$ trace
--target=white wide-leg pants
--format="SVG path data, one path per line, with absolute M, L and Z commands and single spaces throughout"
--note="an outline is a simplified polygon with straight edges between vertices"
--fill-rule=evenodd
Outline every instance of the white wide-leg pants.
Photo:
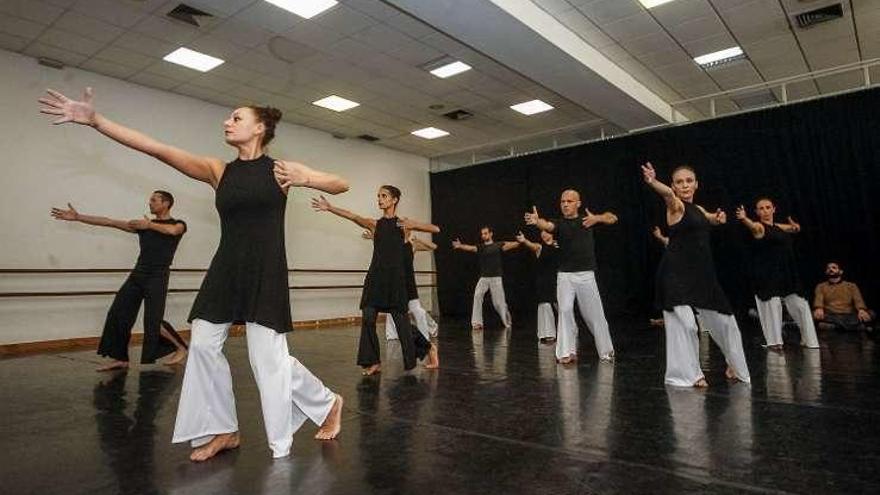
M 665 383 L 672 386 L 691 387 L 704 376 L 700 366 L 698 328 L 694 311 L 690 306 L 675 306 L 672 311 L 663 311 L 666 340 L 666 366 Z M 706 323 L 710 335 L 723 352 L 728 365 L 732 367 L 738 378 L 745 383 L 750 383 L 750 377 L 743 350 L 741 335 L 736 321 L 733 315 L 727 315 L 711 310 L 697 308 L 702 320 Z
M 419 299 L 413 299 L 408 302 L 408 312 L 413 315 L 416 327 L 426 340 L 430 341 L 432 336 L 436 336 L 438 332 L 438 325 L 429 314 L 422 306 Z M 399 339 L 394 321 L 390 316 L 386 316 L 385 322 L 386 340 L 397 340 Z
M 574 304 L 576 300 L 582 316 L 593 335 L 598 355 L 603 359 L 607 359 L 611 357 L 614 351 L 594 272 L 590 271 L 582 272 L 558 272 L 557 277 L 557 298 L 559 314 L 557 329 L 556 357 L 560 359 L 577 354 L 577 344 L 578 330 L 576 324 L 574 312 Z
M 334 403 L 335 394 L 296 359 L 289 355 L 286 335 L 252 322 L 245 324 L 249 359 L 259 391 L 268 443 L 274 458 L 290 455 L 294 434 L 308 418 L 317 425 L 323 424 Z M 211 441 L 215 435 L 239 431 L 229 365 L 222 351 L 231 323 L 217 324 L 197 319 L 193 321 L 190 346 L 172 441 L 176 443 L 189 441 L 194 448 Z
M 556 337 L 556 322 L 553 308 L 551 303 L 541 303 L 538 305 L 537 316 L 537 336 L 539 339 Z
M 496 311 L 502 320 L 504 326 L 509 328 L 511 325 L 511 316 L 508 310 L 503 286 L 502 277 L 481 277 L 478 281 L 475 288 L 472 311 L 472 327 L 483 326 L 483 300 L 487 291 L 490 292 L 493 305 Z
M 801 344 L 809 348 L 818 348 L 819 345 L 810 307 L 806 300 L 796 294 L 789 294 L 783 298 L 773 297 L 767 301 L 763 301 L 755 297 L 760 322 L 767 346 L 783 344 L 782 331 L 783 324 L 782 307 L 783 301 L 786 308 L 800 329 L 801 333 Z

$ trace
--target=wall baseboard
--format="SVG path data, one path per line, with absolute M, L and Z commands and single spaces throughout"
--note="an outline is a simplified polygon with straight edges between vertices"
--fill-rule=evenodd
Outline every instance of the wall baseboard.
M 99 336 L 52 340 L 0 345 L 0 358 L 7 358 L 34 354 L 75 351 L 96 349 L 100 340 Z M 346 317 L 312 320 L 295 321 L 293 325 L 294 329 L 317 329 L 331 327 L 359 326 L 361 322 L 361 316 Z M 245 332 L 243 325 L 234 325 L 230 330 L 229 335 L 233 337 L 243 336 Z M 130 345 L 141 345 L 143 341 L 143 333 L 132 333 Z M 188 342 L 190 334 L 190 328 L 178 329 L 179 334 Z M 384 315 L 380 315 L 378 321 L 384 321 Z

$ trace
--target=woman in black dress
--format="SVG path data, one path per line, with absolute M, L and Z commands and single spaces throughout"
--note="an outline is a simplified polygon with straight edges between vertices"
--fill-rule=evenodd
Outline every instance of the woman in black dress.
M 53 124 L 74 123 L 90 126 L 115 141 L 156 158 L 195 180 L 207 183 L 215 190 L 215 203 L 221 218 L 221 240 L 188 319 L 192 322 L 190 349 L 172 442 L 189 441 L 194 449 L 189 459 L 200 462 L 240 445 L 229 364 L 221 351 L 232 323 L 246 324 L 249 356 L 260 394 L 266 432 L 273 457 L 289 456 L 294 433 L 307 418 L 321 426 L 315 438 L 332 440 L 340 431 L 342 401 L 295 358 L 289 355 L 285 333 L 292 330 L 284 237 L 284 215 L 289 187 L 308 187 L 334 194 L 348 190 L 348 183 L 338 176 L 317 171 L 299 163 L 274 160 L 263 153 L 273 136 L 282 112 L 272 108 L 249 106 L 235 109 L 224 123 L 225 142 L 237 150 L 237 158 L 228 164 L 217 158 L 196 155 L 166 144 L 110 120 L 95 111 L 91 87 L 87 88 L 80 102 L 48 89 L 49 97 L 41 98 L 42 113 L 59 116 Z
M 753 278 L 756 291 L 756 306 L 767 347 L 773 350 L 781 350 L 783 346 L 782 331 L 782 302 L 801 330 L 801 342 L 804 347 L 819 348 L 816 332 L 809 305 L 805 299 L 799 295 L 801 288 L 795 260 L 792 237 L 801 231 L 800 225 L 789 216 L 788 223 L 775 223 L 774 218 L 776 210 L 772 201 L 767 198 L 760 198 L 756 203 L 755 210 L 759 220 L 756 222 L 749 219 L 743 206 L 739 207 L 736 212 L 736 218 L 748 228 L 754 240 L 754 246 L 752 262 Z
M 672 171 L 672 188 L 658 181 L 653 166 L 649 162 L 642 167 L 644 181 L 665 201 L 669 241 L 658 269 L 656 292 L 658 304 L 663 310 L 666 339 L 666 371 L 665 382 L 670 385 L 688 387 L 706 387 L 707 383 L 700 367 L 698 331 L 694 310 L 698 311 L 709 328 L 709 332 L 724 354 L 728 365 L 726 377 L 749 383 L 750 377 L 744 356 L 741 335 L 730 305 L 717 280 L 710 244 L 710 230 L 712 226 L 726 223 L 726 215 L 720 208 L 712 214 L 692 202 L 698 185 L 693 168 L 681 166 Z
M 540 233 L 541 239 L 540 243 L 530 241 L 520 231 L 516 238 L 519 243 L 524 245 L 534 253 L 537 259 L 536 288 L 536 293 L 538 305 L 537 312 L 537 335 L 541 343 L 548 344 L 556 342 L 556 333 L 557 327 L 553 308 L 557 301 L 557 287 L 558 255 L 559 249 L 552 233 L 541 229 Z
M 437 347 L 431 344 L 420 332 L 413 332 L 407 315 L 408 295 L 404 258 L 406 246 L 404 240 L 410 231 L 437 233 L 441 230 L 435 225 L 397 217 L 396 210 L 402 193 L 396 186 L 384 185 L 379 188 L 377 195 L 378 206 L 384 214 L 378 219 L 364 217 L 347 210 L 333 206 L 322 196 L 311 201 L 315 211 L 326 211 L 351 221 L 372 233 L 373 243 L 373 256 L 365 279 L 360 306 L 362 313 L 362 325 L 357 360 L 357 364 L 362 367 L 364 376 L 378 373 L 381 369 L 378 337 L 376 333 L 376 320 L 379 312 L 384 312 L 394 319 L 402 349 L 405 369 L 409 370 L 415 367 L 417 359 L 428 357 L 427 368 L 437 368 Z

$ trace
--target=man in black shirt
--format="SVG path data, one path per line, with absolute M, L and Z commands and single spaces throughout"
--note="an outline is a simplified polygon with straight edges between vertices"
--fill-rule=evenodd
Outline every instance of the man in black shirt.
M 524 216 L 525 222 L 542 230 L 554 233 L 559 247 L 559 260 L 557 279 L 557 297 L 559 312 L 556 353 L 557 359 L 562 365 L 577 361 L 577 329 L 574 316 L 574 303 L 576 299 L 582 315 L 593 334 L 599 356 L 602 361 L 611 361 L 614 353 L 613 346 L 595 278 L 596 262 L 594 246 L 593 226 L 600 224 L 615 224 L 618 218 L 612 213 L 593 214 L 587 208 L 583 217 L 578 214 L 582 203 L 578 191 L 568 189 L 561 194 L 560 205 L 562 217 L 551 221 L 540 218 L 535 207 Z
M 186 224 L 182 220 L 170 218 L 170 210 L 174 201 L 173 196 L 165 191 L 154 191 L 149 200 L 149 206 L 153 219 L 146 217 L 128 221 L 81 214 L 68 203 L 68 209 L 52 208 L 51 214 L 56 219 L 106 227 L 111 227 L 139 235 L 140 252 L 136 265 L 116 295 L 108 312 L 97 354 L 114 359 L 108 364 L 100 367 L 97 371 L 105 371 L 129 368 L 128 346 L 132 328 L 142 301 L 144 302 L 144 337 L 141 363 L 146 364 L 154 363 L 157 359 L 174 352 L 173 356 L 163 364 L 178 364 L 186 358 L 186 344 L 169 323 L 163 320 L 171 264 L 178 244 L 186 229 Z
M 454 249 L 469 252 L 479 253 L 480 277 L 475 288 L 472 312 L 472 329 L 477 330 L 483 330 L 483 317 L 482 310 L 483 302 L 486 292 L 490 292 L 493 305 L 496 311 L 501 318 L 505 328 L 511 328 L 511 317 L 507 305 L 503 286 L 501 253 L 519 247 L 519 242 L 505 241 L 498 243 L 494 242 L 494 233 L 489 226 L 483 226 L 480 232 L 482 242 L 478 246 L 461 243 L 459 239 L 455 239 L 452 243 Z

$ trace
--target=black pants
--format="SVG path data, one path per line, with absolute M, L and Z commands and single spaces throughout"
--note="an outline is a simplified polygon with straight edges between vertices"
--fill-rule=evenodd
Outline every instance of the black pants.
M 144 303 L 144 337 L 141 363 L 146 364 L 154 363 L 158 359 L 173 352 L 176 348 L 174 344 L 161 336 L 160 327 L 164 327 L 178 343 L 183 344 L 183 340 L 171 325 L 163 319 L 168 286 L 169 271 L 154 273 L 146 273 L 132 272 L 117 293 L 108 312 L 97 353 L 100 355 L 122 361 L 129 361 L 128 348 L 132 329 L 142 302 Z
M 868 329 L 876 319 L 876 315 L 873 311 L 869 311 L 870 320 L 867 324 L 860 321 L 856 312 L 850 313 L 834 313 L 826 311 L 824 320 L 817 320 L 817 325 L 832 327 L 837 330 L 850 331 L 863 331 Z
M 431 345 L 419 331 L 413 332 L 408 316 L 405 311 L 398 310 L 388 313 L 388 317 L 393 318 L 397 330 L 402 351 L 405 369 L 409 370 L 415 368 L 417 359 L 422 360 L 427 354 Z M 379 341 L 376 329 L 376 321 L 379 310 L 374 307 L 364 307 L 362 311 L 362 323 L 357 360 L 357 364 L 362 367 L 368 367 L 380 363 L 380 356 Z

